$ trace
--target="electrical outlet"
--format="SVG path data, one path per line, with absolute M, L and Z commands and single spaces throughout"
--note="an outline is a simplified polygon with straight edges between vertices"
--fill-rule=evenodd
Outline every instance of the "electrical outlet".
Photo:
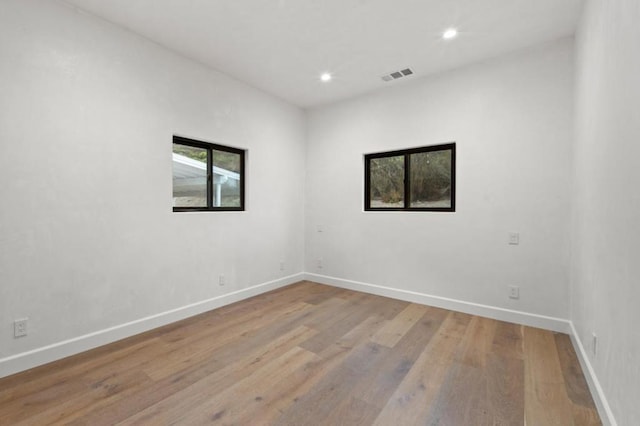
M 322 269 L 323 267 L 323 260 L 322 258 L 318 258 L 317 261 L 317 267 L 318 269 Z
M 598 344 L 597 337 L 596 333 L 592 333 L 592 350 L 594 358 L 596 355 L 597 357 Z
M 284 261 L 280 261 L 280 271 L 284 271 L 285 269 L 285 263 Z
M 225 278 L 223 274 L 220 274 L 219 277 L 219 284 L 220 286 L 224 286 L 225 284 Z
M 517 286 L 509 286 L 509 298 L 514 299 L 519 299 L 519 287 Z
M 28 318 L 22 318 L 24 319 L 20 319 L 14 320 L 14 336 L 15 338 L 27 336 L 27 328 Z
M 316 227 L 316 229 L 318 233 L 322 233 L 323 231 L 323 225 L 319 224 Z

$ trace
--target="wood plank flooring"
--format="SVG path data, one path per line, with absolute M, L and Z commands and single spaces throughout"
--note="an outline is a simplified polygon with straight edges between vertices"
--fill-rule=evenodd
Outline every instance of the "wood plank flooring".
M 308 282 L 302 282 L 118 342 L 0 380 L 0 425 L 38 425 L 61 424 L 84 425 L 204 425 L 443 425 L 447 426 L 484 425 L 597 425 L 601 423 L 568 335 L 532 328 Z

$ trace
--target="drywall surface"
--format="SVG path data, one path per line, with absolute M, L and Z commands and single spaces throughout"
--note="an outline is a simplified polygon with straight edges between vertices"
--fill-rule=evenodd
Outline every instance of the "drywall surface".
M 571 274 L 571 318 L 582 341 L 617 422 L 621 425 L 637 424 L 640 417 L 640 330 L 639 287 L 640 267 L 640 227 L 638 223 L 640 216 L 640 169 L 638 160 L 640 156 L 640 29 L 640 3 L 636 0 L 599 0 L 587 2 L 577 38 L 577 58 L 575 172 Z M 597 354 L 593 350 L 592 332 L 597 336 Z
M 142 38 L 55 1 L 3 0 L 0 7 L 0 247 L 0 359 L 247 288 L 303 271 L 303 224 L 305 115 L 301 110 L 171 52 Z M 176 134 L 247 149 L 247 212 L 172 213 L 172 135 Z M 29 317 L 28 337 L 13 339 L 13 319 Z M 225 287 L 218 286 L 218 275 L 225 274 Z M 280 261 L 285 261 L 285 271 L 280 271 Z
M 418 80 L 349 101 L 308 111 L 306 227 L 306 271 L 327 276 L 475 303 L 568 319 L 568 280 L 571 154 L 573 124 L 573 39 L 562 40 L 437 76 Z M 363 212 L 364 154 L 448 142 L 457 142 L 457 211 L 453 213 L 419 212 Z M 520 300 L 508 299 L 509 285 L 520 286 Z M 508 245 L 509 231 L 520 232 L 520 245 Z

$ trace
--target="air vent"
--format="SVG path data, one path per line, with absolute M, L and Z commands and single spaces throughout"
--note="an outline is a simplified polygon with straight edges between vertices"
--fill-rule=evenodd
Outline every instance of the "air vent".
M 396 80 L 413 74 L 413 71 L 409 68 L 408 68 L 401 70 L 392 72 L 388 74 L 382 76 L 381 79 L 386 82 Z

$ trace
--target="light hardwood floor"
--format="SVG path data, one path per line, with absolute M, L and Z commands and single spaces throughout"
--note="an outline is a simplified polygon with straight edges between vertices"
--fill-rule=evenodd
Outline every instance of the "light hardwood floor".
M 302 282 L 4 379 L 0 379 L 0 425 L 76 424 L 81 425 L 143 424 L 310 425 L 524 425 L 598 425 L 600 421 L 568 335 L 543 330 L 307 282 Z

